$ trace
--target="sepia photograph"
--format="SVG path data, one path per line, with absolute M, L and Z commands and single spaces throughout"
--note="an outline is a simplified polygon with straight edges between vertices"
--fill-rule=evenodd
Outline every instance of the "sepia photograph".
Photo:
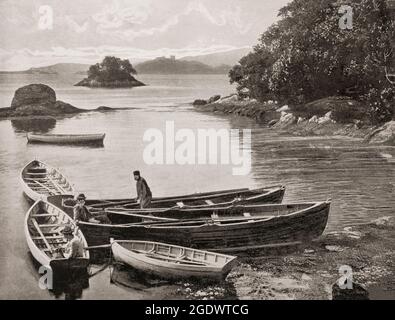
M 0 291 L 0 300 L 114 300 L 151 301 L 141 310 L 145 314 L 178 317 L 182 315 L 249 315 L 249 302 L 281 300 L 395 300 L 395 0 L 44 0 L 0 0 Z

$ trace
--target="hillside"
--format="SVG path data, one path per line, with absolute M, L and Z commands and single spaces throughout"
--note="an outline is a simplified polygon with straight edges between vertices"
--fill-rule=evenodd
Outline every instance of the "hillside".
M 185 61 L 195 61 L 203 63 L 212 67 L 216 67 L 224 64 L 232 66 L 238 63 L 238 61 L 252 50 L 252 48 L 240 48 L 242 49 L 231 50 L 233 51 L 222 52 L 204 55 L 194 56 L 187 56 L 179 59 Z
M 156 59 L 144 62 L 136 65 L 136 69 L 138 73 L 143 74 L 227 74 L 232 66 L 222 65 L 215 67 L 210 66 L 197 61 L 185 61 L 168 58 L 161 57 Z
M 70 63 L 61 63 L 57 64 L 48 66 L 32 68 L 29 69 L 24 71 L 7 72 L 1 71 L 0 73 L 14 74 L 86 74 L 87 71 L 89 67 L 90 66 L 86 64 Z

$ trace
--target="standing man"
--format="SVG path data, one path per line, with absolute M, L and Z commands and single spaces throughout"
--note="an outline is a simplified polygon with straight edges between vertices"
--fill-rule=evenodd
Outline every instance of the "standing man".
M 140 171 L 134 171 L 133 173 L 135 181 L 136 181 L 137 197 L 136 201 L 140 204 L 140 208 L 146 208 L 150 205 L 152 198 L 152 194 L 150 189 L 146 181 L 143 177 L 140 176 Z

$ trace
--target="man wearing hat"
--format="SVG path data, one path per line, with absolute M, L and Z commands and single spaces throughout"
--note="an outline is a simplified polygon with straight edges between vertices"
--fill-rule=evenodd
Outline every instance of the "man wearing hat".
M 93 215 L 85 204 L 86 198 L 84 194 L 79 194 L 77 198 L 77 202 L 73 210 L 74 215 L 73 218 L 77 223 L 80 221 L 82 222 L 101 223 L 111 224 L 111 222 L 105 214 L 99 214 Z
M 84 250 L 83 245 L 79 238 L 73 233 L 73 229 L 71 225 L 66 225 L 61 232 L 64 236 L 66 242 L 67 242 L 65 246 L 60 248 L 59 247 L 59 251 L 63 257 L 67 259 L 74 258 L 83 257 L 84 255 Z
M 150 205 L 152 198 L 152 194 L 150 189 L 145 179 L 140 175 L 140 171 L 137 170 L 133 172 L 134 178 L 136 182 L 137 196 L 137 202 L 140 203 L 140 208 L 146 208 Z

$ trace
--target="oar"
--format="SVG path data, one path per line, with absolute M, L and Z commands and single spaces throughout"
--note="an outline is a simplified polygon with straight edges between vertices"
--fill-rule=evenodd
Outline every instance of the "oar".
M 153 220 L 160 221 L 178 221 L 179 219 L 166 218 L 153 216 L 149 215 L 145 215 L 132 213 L 126 213 L 113 210 L 108 210 L 108 209 L 104 212 L 114 214 L 131 216 L 140 218 Z
M 113 245 L 109 244 L 104 244 L 106 245 L 102 245 L 92 246 L 84 247 L 85 250 L 99 249 L 104 248 L 109 248 Z

